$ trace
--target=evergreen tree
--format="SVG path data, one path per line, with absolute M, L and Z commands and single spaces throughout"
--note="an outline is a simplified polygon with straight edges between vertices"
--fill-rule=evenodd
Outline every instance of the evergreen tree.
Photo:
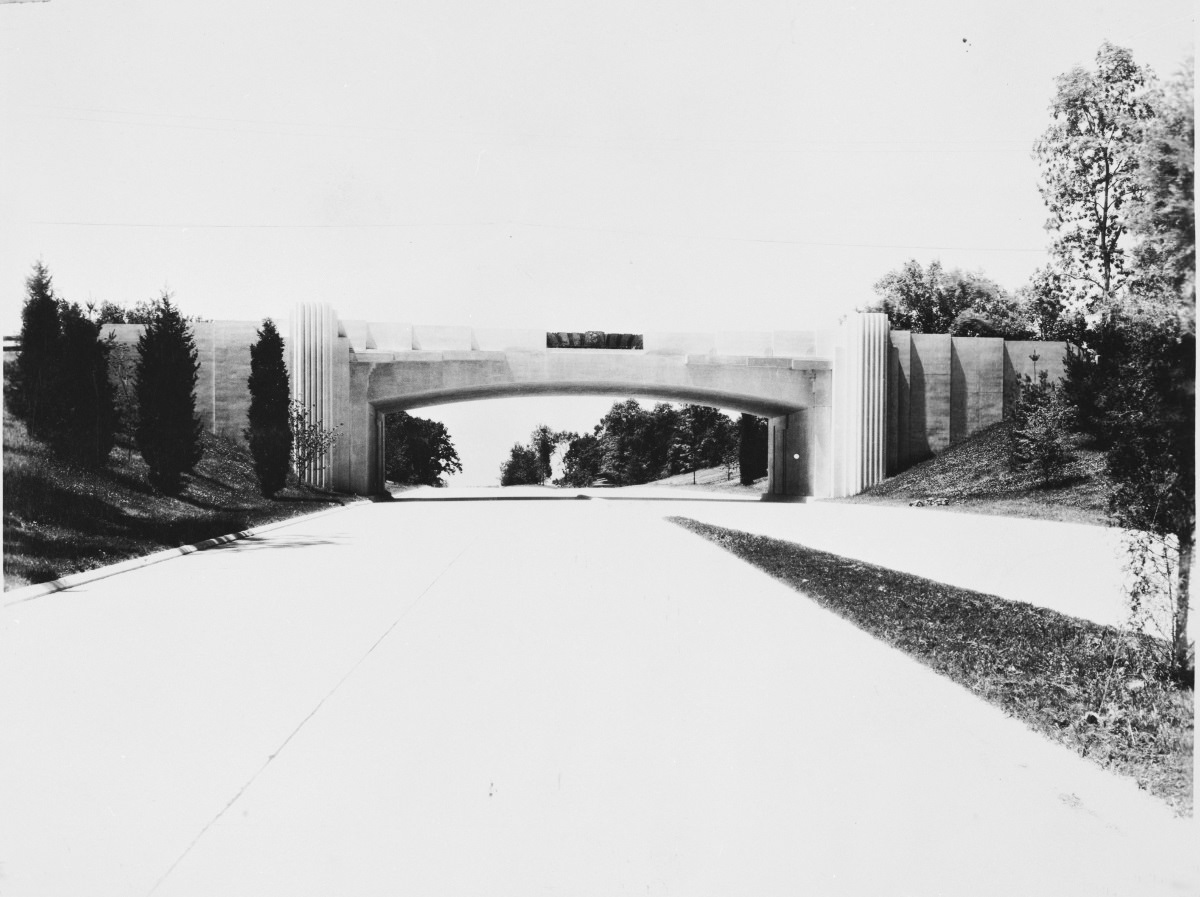
M 111 343 L 100 340 L 100 327 L 88 318 L 77 304 L 64 304 L 60 305 L 61 348 L 58 375 L 55 379 L 57 395 L 53 403 L 56 413 L 49 435 L 50 446 L 58 455 L 86 467 L 95 468 L 105 464 L 114 444 L 118 422 L 114 388 L 109 376 L 109 359 Z
M 22 348 L 15 365 L 8 400 L 15 413 L 26 421 L 30 434 L 44 441 L 58 457 L 90 468 L 104 464 L 115 441 L 117 419 L 113 390 L 107 374 L 109 345 L 100 341 L 98 326 L 86 317 L 79 305 L 65 302 L 54 295 L 51 277 L 40 261 L 27 281 L 27 299 L 22 314 Z
M 285 486 L 290 465 L 293 439 L 289 421 L 290 387 L 284 357 L 284 343 L 272 320 L 267 318 L 258 332 L 258 340 L 251 347 L 251 372 L 247 382 L 251 398 L 248 416 L 249 428 L 245 431 L 262 494 L 271 498 Z
M 26 281 L 27 297 L 22 312 L 21 349 L 15 364 L 8 396 L 10 406 L 16 415 L 25 421 L 30 433 L 36 437 L 44 437 L 52 420 L 57 416 L 58 410 L 53 407 L 56 394 L 55 381 L 58 374 L 61 351 L 61 330 L 58 301 L 54 294 L 51 275 L 40 260 Z
M 195 412 L 195 389 L 199 367 L 198 356 L 191 328 L 170 300 L 169 294 L 164 293 L 157 301 L 138 343 L 137 394 L 139 417 L 136 433 L 137 444 L 148 466 L 151 485 L 168 495 L 176 495 L 183 489 L 182 475 L 192 471 L 204 453 L 200 440 L 202 425 Z

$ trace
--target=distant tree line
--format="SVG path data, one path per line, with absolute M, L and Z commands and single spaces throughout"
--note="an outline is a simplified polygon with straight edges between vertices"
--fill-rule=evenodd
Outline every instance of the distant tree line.
M 501 468 L 501 485 L 542 484 L 551 479 L 553 454 L 563 445 L 562 472 L 555 485 L 583 488 L 603 479 L 614 485 L 635 485 L 706 468 L 724 467 L 729 478 L 740 465 L 745 484 L 765 474 L 765 421 L 745 414 L 739 423 L 715 407 L 690 404 L 679 406 L 659 402 L 651 409 L 643 408 L 634 398 L 615 403 L 589 434 L 555 431 L 542 424 L 534 430 L 526 444 L 514 444 Z M 742 432 L 752 434 L 743 452 Z M 761 461 L 757 456 L 755 446 L 761 447 Z

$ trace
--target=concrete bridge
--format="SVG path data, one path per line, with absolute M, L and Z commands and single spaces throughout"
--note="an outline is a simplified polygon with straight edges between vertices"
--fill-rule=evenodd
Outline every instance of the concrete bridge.
M 450 403 L 508 396 L 553 395 L 611 395 L 706 404 L 769 418 L 769 495 L 833 497 L 853 494 L 1000 419 L 1015 400 L 1020 377 L 1040 369 L 1060 378 L 1065 347 L 1063 343 L 1031 343 L 890 331 L 884 314 L 854 314 L 837 330 L 643 334 L 634 340 L 594 339 L 568 349 L 566 337 L 541 331 L 429 326 L 341 319 L 328 303 L 297 304 L 286 337 L 293 395 L 326 425 L 345 427 L 326 464 L 312 476 L 316 485 L 368 495 L 383 491 L 383 420 L 388 413 Z M 201 365 L 196 404 L 212 432 L 243 440 L 248 402 L 249 347 L 254 341 L 258 322 L 228 321 L 194 324 Z M 140 326 L 112 327 L 121 343 L 135 342 Z

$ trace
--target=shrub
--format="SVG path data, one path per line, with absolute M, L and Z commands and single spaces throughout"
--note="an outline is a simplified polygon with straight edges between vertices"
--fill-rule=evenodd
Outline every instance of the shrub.
M 338 439 L 343 423 L 332 427 L 325 426 L 324 421 L 315 416 L 315 408 L 307 407 L 294 399 L 289 405 L 289 426 L 292 438 L 292 464 L 297 476 L 301 481 L 310 485 L 320 481 L 320 476 L 324 471 L 327 458 Z

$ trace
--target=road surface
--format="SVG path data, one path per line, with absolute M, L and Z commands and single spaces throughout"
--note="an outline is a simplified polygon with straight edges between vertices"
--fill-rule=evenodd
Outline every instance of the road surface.
M 746 895 L 1197 894 L 1194 821 L 1176 819 L 1158 801 L 1046 740 L 709 543 L 661 519 L 689 508 L 673 502 L 609 501 L 590 500 L 414 501 L 360 505 L 64 592 L 6 605 L 0 623 L 0 896 L 146 895 Z M 720 503 L 708 502 L 699 516 L 715 521 Z

